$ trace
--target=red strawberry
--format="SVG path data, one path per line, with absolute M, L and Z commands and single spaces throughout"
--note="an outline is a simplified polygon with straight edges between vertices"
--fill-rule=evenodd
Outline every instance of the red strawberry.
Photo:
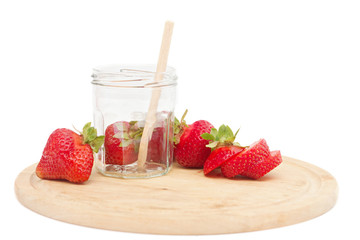
M 136 162 L 138 156 L 139 138 L 143 130 L 137 126 L 136 122 L 130 122 L 120 121 L 112 124 L 107 127 L 105 131 L 105 140 L 104 144 L 105 152 L 105 164 L 126 165 Z
M 211 153 L 205 162 L 204 167 L 204 174 L 206 175 L 215 169 L 219 167 L 230 158 L 234 155 L 244 150 L 244 148 L 237 146 L 225 146 L 223 147 L 217 148 L 213 151 Z
M 219 130 L 212 128 L 210 133 L 205 133 L 201 135 L 205 140 L 209 140 L 211 142 L 206 146 L 212 149 L 211 153 L 205 162 L 204 167 L 204 173 L 205 175 L 220 166 L 231 157 L 236 154 L 244 150 L 244 147 L 241 147 L 239 143 L 233 143 L 239 130 L 234 134 L 229 126 L 221 125 Z
M 202 168 L 206 159 L 210 154 L 211 150 L 205 146 L 210 142 L 200 137 L 204 133 L 210 133 L 211 129 L 213 125 L 207 121 L 203 120 L 197 121 L 190 125 L 187 125 L 184 119 L 186 115 L 188 110 L 186 110 L 182 117 L 180 121 L 176 118 L 174 124 L 174 158 L 181 166 L 191 168 Z
M 168 159 L 168 157 L 171 162 L 173 158 L 173 146 L 172 141 L 170 145 L 167 141 L 168 137 L 166 132 L 165 127 L 156 127 L 153 132 L 150 140 L 148 146 L 147 162 L 153 162 L 163 164 L 167 164 Z M 169 148 L 168 150 L 166 149 Z
M 91 173 L 94 159 L 93 156 L 93 151 L 97 152 L 102 144 L 105 137 L 101 136 L 97 137 L 96 128 L 90 127 L 91 123 L 87 123 L 83 129 L 83 133 L 80 135 L 68 129 L 62 128 L 55 130 L 49 137 L 40 161 L 36 169 L 36 174 L 39 178 L 48 179 L 65 179 L 71 182 L 79 183 L 87 181 Z
M 163 143 L 164 145 L 164 128 L 160 127 L 156 127 L 153 131 L 152 136 L 149 142 L 148 147 L 147 161 L 150 162 L 150 161 L 159 163 L 163 161 L 163 157 L 164 153 L 165 153 Z
M 252 174 L 256 175 L 256 171 L 254 169 L 258 165 L 263 162 L 269 157 L 270 153 L 268 145 L 264 139 L 260 139 L 260 140 L 254 143 L 248 147 L 243 151 L 235 155 L 221 165 L 221 171 L 225 177 L 231 178 L 237 175 L 249 176 L 253 176 Z
M 253 179 L 257 179 L 263 176 L 272 170 L 276 167 L 282 162 L 282 158 L 280 153 L 281 152 L 277 150 L 275 151 L 271 151 L 269 157 L 263 161 L 255 164 L 250 165 L 244 175 L 245 176 Z
M 199 168 L 203 167 L 203 165 L 208 156 L 210 155 L 211 149 L 205 146 L 210 142 L 202 138 L 201 135 L 204 133 L 210 133 L 211 129 L 213 125 L 207 121 L 203 120 L 200 120 L 195 122 L 187 127 L 184 127 L 183 131 L 179 140 L 179 143 L 175 143 L 174 156 L 175 159 L 181 166 L 191 168 Z
M 169 128 L 170 118 L 171 120 L 171 113 L 164 111 L 157 113 L 157 121 L 148 144 L 147 160 L 146 161 L 150 163 L 168 164 L 168 161 L 172 163 L 173 157 L 173 128 Z

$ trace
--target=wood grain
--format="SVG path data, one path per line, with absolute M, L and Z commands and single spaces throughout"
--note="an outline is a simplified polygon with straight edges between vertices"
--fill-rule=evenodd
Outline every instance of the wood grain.
M 18 176 L 15 182 L 15 192 L 18 199 L 24 206 L 42 215 L 65 222 L 96 228 L 139 233 L 179 235 L 189 235 L 235 233 L 260 230 L 290 225 L 314 218 L 330 210 L 335 204 L 338 192 L 336 180 L 325 170 L 308 163 L 287 157 L 283 157 L 283 163 L 273 171 L 259 180 L 251 180 L 244 178 L 229 179 L 223 178 L 219 172 L 215 172 L 209 177 L 204 176 L 202 170 L 196 169 L 185 169 L 175 165 L 167 175 L 161 177 L 146 179 L 120 179 L 105 177 L 94 169 L 89 181 L 83 184 L 73 184 L 65 181 L 43 180 L 38 178 L 34 173 L 36 164 L 24 169 Z

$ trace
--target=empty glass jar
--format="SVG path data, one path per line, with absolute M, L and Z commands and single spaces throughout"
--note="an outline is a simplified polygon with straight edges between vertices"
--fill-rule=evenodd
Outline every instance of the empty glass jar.
M 93 69 L 93 103 L 94 125 L 100 135 L 105 135 L 104 145 L 95 156 L 95 166 L 103 175 L 124 178 L 145 178 L 165 175 L 171 167 L 173 155 L 173 125 L 177 78 L 174 68 L 168 67 L 165 73 L 155 73 L 156 65 L 108 65 Z M 148 110 L 152 102 L 152 110 Z

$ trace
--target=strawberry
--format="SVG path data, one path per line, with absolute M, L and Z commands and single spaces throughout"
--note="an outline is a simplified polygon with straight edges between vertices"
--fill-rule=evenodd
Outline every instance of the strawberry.
M 282 161 L 282 159 L 281 154 L 279 150 L 275 150 L 277 151 L 272 151 L 270 152 L 270 156 L 263 161 L 262 162 L 258 162 L 255 164 L 250 165 L 247 170 L 244 174 L 244 176 L 254 179 L 258 179 L 266 174 L 272 170 L 279 165 Z
M 112 124 L 107 127 L 105 131 L 105 140 L 104 144 L 105 152 L 105 164 L 123 165 L 127 165 L 133 163 L 137 160 L 138 154 L 139 142 L 143 129 L 138 127 L 136 121 L 130 122 L 123 121 L 119 121 Z
M 241 152 L 235 155 L 221 165 L 221 169 L 222 173 L 225 177 L 231 178 L 237 175 L 241 175 L 249 177 L 258 176 L 257 167 L 265 167 L 261 165 L 263 162 L 268 163 L 267 159 L 268 159 L 270 155 L 270 151 L 268 145 L 264 139 L 260 139 L 260 140 L 254 143 L 248 147 Z M 264 172 L 261 169 L 260 172 Z
M 64 179 L 76 183 L 81 183 L 87 181 L 89 178 L 91 173 L 94 160 L 93 155 L 93 151 L 97 153 L 104 140 L 103 136 L 97 137 L 97 132 L 95 128 L 90 127 L 91 123 L 87 123 L 84 127 L 82 133 L 78 134 L 71 130 L 64 128 L 56 129 L 49 137 L 41 158 L 36 169 L 36 174 L 39 178 L 46 179 Z
M 203 167 L 205 161 L 210 154 L 211 149 L 205 146 L 210 142 L 202 138 L 201 135 L 204 133 L 210 133 L 211 129 L 213 126 L 211 123 L 205 120 L 201 120 L 197 121 L 190 125 L 187 125 L 184 120 L 187 110 L 182 117 L 181 121 L 175 120 L 174 132 L 175 134 L 174 141 L 175 145 L 174 152 L 174 158 L 181 166 L 189 168 L 199 168 Z
M 239 153 L 239 152 L 243 151 L 244 147 L 241 147 L 239 143 L 233 143 L 239 130 L 234 134 L 233 133 L 229 126 L 221 125 L 219 130 L 212 128 L 210 133 L 205 133 L 201 135 L 205 140 L 209 140 L 211 142 L 206 146 L 212 149 L 211 153 L 204 163 L 204 174 L 206 175 L 215 169 L 219 167 L 226 161 L 235 154 Z
M 155 162 L 160 163 L 165 160 L 163 160 L 165 156 L 162 156 L 166 154 L 167 153 L 163 150 L 164 148 L 164 133 L 165 129 L 162 127 L 155 127 L 153 131 L 152 136 L 149 142 L 148 147 L 147 161 L 150 162 Z
M 230 158 L 234 155 L 244 150 L 242 149 L 245 149 L 238 146 L 225 146 L 223 147 L 217 148 L 213 151 L 211 153 L 204 163 L 204 174 L 206 175 L 215 169 L 219 167 Z
M 170 162 L 171 161 L 173 160 L 173 145 L 171 141 L 170 144 L 167 142 L 168 136 L 165 135 L 172 135 L 171 133 L 167 133 L 165 127 L 161 126 L 159 127 L 155 127 L 148 145 L 148 147 L 147 162 L 151 162 L 163 164 L 167 164 L 168 158 Z

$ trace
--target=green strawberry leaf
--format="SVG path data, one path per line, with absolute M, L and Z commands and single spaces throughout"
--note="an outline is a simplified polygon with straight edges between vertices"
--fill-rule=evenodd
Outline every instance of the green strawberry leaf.
M 122 134 L 122 138 L 126 140 L 130 140 L 131 138 L 130 134 L 129 134 L 126 132 L 119 132 Z
M 139 128 L 139 129 L 133 132 L 130 132 L 129 137 L 132 139 L 141 139 L 141 137 L 143 133 L 144 128 Z
M 201 135 L 203 139 L 211 141 L 206 146 L 212 149 L 213 150 L 218 147 L 225 146 L 231 146 L 233 145 L 243 147 L 238 143 L 234 143 L 234 142 L 239 131 L 239 129 L 237 130 L 235 134 L 233 132 L 229 126 L 223 124 L 223 125 L 220 126 L 218 130 L 216 128 L 212 128 L 210 132 L 210 135 L 209 133 L 205 133 Z
M 88 142 L 90 142 L 94 140 L 95 138 L 96 140 L 97 134 L 97 130 L 95 128 L 91 127 L 89 128 L 88 128 L 86 132 L 83 132 L 84 135 Z
M 218 132 L 217 136 L 217 140 L 221 142 L 233 142 L 235 139 L 235 134 L 234 136 L 233 132 L 230 127 L 225 125 L 221 125 Z
M 121 132 L 129 130 L 128 129 L 128 127 L 122 122 L 119 122 L 115 123 L 116 128 Z
M 91 126 L 91 122 L 89 122 L 85 124 L 83 128 L 83 132 L 86 132 Z
M 206 140 L 213 141 L 215 140 L 215 137 L 212 135 L 208 133 L 203 133 L 201 136 L 202 138 Z
M 175 135 L 179 133 L 181 129 L 180 125 L 180 121 L 175 117 L 174 122 L 174 130 L 173 130 Z
M 226 126 L 225 125 L 221 125 L 219 128 L 218 132 L 216 136 L 216 140 L 221 141 L 219 142 L 224 142 L 228 137 L 228 130 Z
M 89 144 L 93 151 L 97 153 L 104 142 L 104 136 L 97 136 L 97 130 L 93 127 L 91 127 L 91 122 L 87 122 L 83 128 L 83 132 L 79 134 L 81 134 L 83 139 L 83 144 Z
M 139 121 L 131 121 L 128 123 L 132 126 L 133 126 Z
M 83 128 L 83 132 L 82 133 L 83 137 L 83 141 L 86 143 L 89 143 L 94 140 L 97 136 L 97 130 L 93 127 L 91 127 L 91 122 L 87 123 Z
M 212 148 L 212 149 L 216 147 L 217 146 L 219 142 L 217 141 L 213 141 L 215 142 L 212 142 L 206 145 L 206 147 Z
M 96 137 L 91 143 L 90 141 L 90 145 L 94 152 L 97 153 L 104 142 L 104 140 L 105 136 L 100 136 Z
M 134 140 L 122 140 L 120 144 L 119 143 L 119 147 L 124 147 L 124 148 L 130 145 L 133 141 Z
M 113 139 L 114 138 L 129 140 L 131 138 L 129 134 L 126 132 L 120 132 L 122 131 L 116 133 L 113 135 Z
M 212 128 L 210 132 L 210 134 L 214 136 L 216 139 L 216 137 L 218 133 L 217 129 L 216 128 Z
M 114 134 L 113 137 L 114 138 L 116 138 L 121 139 L 123 136 L 123 132 L 118 132 Z

